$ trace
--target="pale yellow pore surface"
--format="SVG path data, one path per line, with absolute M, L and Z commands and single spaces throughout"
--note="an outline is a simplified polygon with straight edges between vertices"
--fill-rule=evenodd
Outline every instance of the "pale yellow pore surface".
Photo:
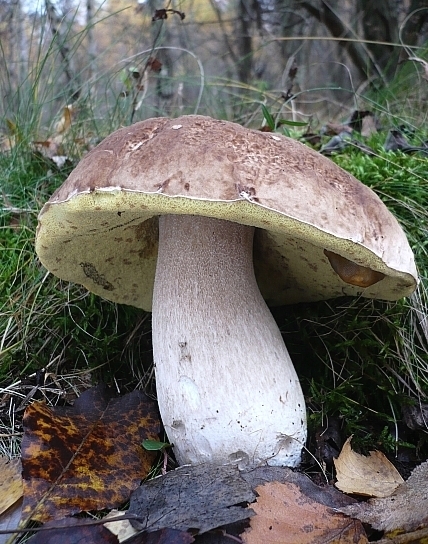
M 83 285 L 92 292 L 114 302 L 130 304 L 150 311 L 151 307 L 158 243 L 158 216 L 164 214 L 186 214 L 207 216 L 257 227 L 254 249 L 254 267 L 261 292 L 270 306 L 325 299 L 346 295 L 393 300 L 409 295 L 415 289 L 417 274 L 410 250 L 406 261 L 397 271 L 388 261 L 388 257 L 379 255 L 350 239 L 339 238 L 333 234 L 264 206 L 244 194 L 238 200 L 218 201 L 165 195 L 160 192 L 150 193 L 117 189 L 111 187 L 107 190 L 97 189 L 77 194 L 64 201 L 47 203 L 40 213 L 35 248 L 43 265 L 58 277 Z M 385 278 L 365 289 L 345 283 L 333 270 L 324 252 L 326 248 L 356 263 L 385 274 Z

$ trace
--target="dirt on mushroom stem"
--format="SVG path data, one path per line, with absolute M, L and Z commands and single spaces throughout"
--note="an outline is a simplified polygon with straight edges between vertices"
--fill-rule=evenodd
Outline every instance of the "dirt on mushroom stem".
M 160 217 L 159 249 L 153 299 L 153 346 L 159 407 L 169 439 L 175 446 L 175 453 L 180 464 L 210 462 L 238 462 L 242 467 L 264 464 L 296 466 L 299 462 L 306 435 L 305 404 L 299 381 L 278 328 L 257 286 L 252 261 L 254 228 L 227 221 L 205 217 L 167 215 Z

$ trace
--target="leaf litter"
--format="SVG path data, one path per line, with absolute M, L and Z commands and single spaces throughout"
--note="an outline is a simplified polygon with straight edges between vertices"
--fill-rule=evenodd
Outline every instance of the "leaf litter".
M 36 402 L 27 409 L 24 420 L 25 433 L 23 443 L 24 503 L 23 520 L 52 521 L 52 530 L 39 532 L 30 539 L 32 543 L 64 544 L 78 542 L 78 535 L 86 542 L 120 542 L 125 540 L 130 544 L 221 544 L 234 540 L 249 544 L 260 543 L 343 544 L 368 542 L 362 523 L 386 534 L 387 542 L 395 542 L 395 533 L 416 531 L 428 527 L 428 462 L 416 468 L 407 481 L 402 483 L 389 462 L 378 452 L 370 452 L 370 456 L 360 456 L 351 450 L 349 438 L 335 462 L 338 478 L 336 486 L 346 492 L 382 497 L 360 502 L 336 489 L 333 485 L 317 486 L 305 475 L 287 468 L 266 467 L 240 472 L 237 467 L 208 465 L 184 466 L 141 484 L 150 470 L 157 453 L 143 448 L 141 444 L 160 444 L 158 435 L 160 424 L 155 403 L 138 391 L 119 397 L 112 396 L 105 386 L 97 386 L 83 393 L 72 407 L 49 407 L 43 402 Z M 66 517 L 84 511 L 109 509 L 121 506 L 130 496 L 130 509 L 124 514 L 130 518 L 134 530 L 119 538 L 120 527 L 113 533 L 107 529 L 110 522 L 106 519 L 95 530 L 86 519 Z
M 295 483 L 288 483 L 272 482 L 255 488 L 258 495 L 257 501 L 252 507 L 256 514 L 250 521 L 251 527 L 241 536 L 245 544 L 309 544 L 367 544 L 368 540 L 361 522 L 349 518 L 338 513 L 333 513 L 330 508 L 314 500 L 303 493 Z
M 341 508 L 340 511 L 355 518 L 359 519 L 364 523 L 370 524 L 374 529 L 390 533 L 394 531 L 411 532 L 428 526 L 428 462 L 425 462 L 415 468 L 407 480 L 403 483 L 388 497 L 371 499 L 366 502 L 361 502 Z
M 10 459 L 4 456 L 0 456 L 0 531 L 14 530 L 18 525 L 21 518 L 23 489 L 21 460 L 18 458 Z M 6 544 L 10 535 L 4 534 L 0 534 L 0 544 Z
M 231 542 L 231 536 L 242 534 L 250 519 L 251 527 L 264 527 L 266 519 L 263 503 L 269 508 L 278 498 L 281 511 L 278 520 L 286 518 L 291 519 L 297 525 L 301 524 L 302 515 L 306 515 L 306 511 L 291 510 L 292 500 L 286 505 L 281 496 L 293 490 L 295 500 L 302 504 L 313 503 L 316 512 L 328 511 L 332 508 L 349 504 L 356 501 L 329 485 L 324 488 L 317 486 L 305 475 L 283 467 L 262 467 L 242 472 L 235 466 L 219 466 L 208 464 L 195 466 L 184 466 L 144 483 L 132 494 L 128 514 L 132 514 L 136 519 L 131 519 L 132 525 L 139 530 L 148 531 L 172 528 L 176 530 L 187 531 L 194 535 L 196 543 L 216 543 Z M 329 513 L 326 517 L 326 524 L 337 518 L 343 524 L 339 526 L 342 535 L 347 528 L 351 539 L 357 535 L 365 536 L 361 524 L 339 513 Z M 249 543 L 268 542 L 269 530 L 260 541 L 260 534 L 254 533 Z M 280 485 L 279 495 L 275 497 L 269 495 L 269 486 Z M 280 540 L 277 542 L 300 542 L 293 533 L 294 540 Z M 268 489 L 267 501 L 263 502 L 263 496 Z M 354 542 L 362 544 L 367 541 L 361 539 Z M 323 529 L 327 533 L 327 525 L 323 525 Z M 319 542 L 313 539 L 306 542 Z
M 245 506 L 255 500 L 255 495 L 250 486 L 241 476 L 236 466 L 220 466 L 208 464 L 192 466 L 183 466 L 144 483 L 132 494 L 128 513 L 135 515 L 138 520 L 131 520 L 132 525 L 139 530 L 147 530 L 151 531 L 168 528 L 184 531 L 190 530 L 196 534 L 201 534 L 221 526 L 249 518 L 254 513 Z M 244 506 L 239 505 L 244 502 Z
M 37 533 L 27 541 L 33 544 L 80 544 L 84 543 L 89 544 L 119 544 L 118 537 L 102 525 L 94 525 L 90 520 L 68 517 L 60 520 L 56 520 L 48 522 L 44 525 L 43 530 Z
M 118 507 L 128 500 L 131 493 L 149 473 L 156 454 L 143 449 L 140 444 L 145 438 L 156 440 L 161 427 L 155 402 L 137 390 L 121 397 L 114 397 L 105 386 L 97 386 L 86 391 L 77 399 L 72 407 L 50 407 L 44 402 L 36 402 L 27 408 L 24 417 L 24 437 L 22 443 L 22 459 L 24 483 L 24 496 L 23 517 L 43 522 L 86 511 Z

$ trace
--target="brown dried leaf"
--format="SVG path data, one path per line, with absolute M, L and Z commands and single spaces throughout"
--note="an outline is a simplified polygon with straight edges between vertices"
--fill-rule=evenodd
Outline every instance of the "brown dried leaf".
M 4 512 L 23 496 L 22 474 L 21 461 L 18 459 L 8 460 L 10 459 L 1 455 L 0 460 L 0 472 L 1 476 L 0 483 L 0 515 Z
M 62 136 L 51 139 L 36 141 L 32 142 L 33 149 L 39 153 L 44 157 L 50 159 L 61 154 L 62 152 L 61 144 Z
M 356 499 L 344 494 L 331 485 L 318 486 L 308 476 L 304 474 L 287 467 L 276 467 L 264 466 L 251 469 L 247 472 L 241 472 L 241 475 L 254 491 L 259 486 L 272 482 L 278 482 L 286 484 L 292 483 L 298 486 L 302 494 L 310 497 L 315 501 L 329 508 L 336 508 L 343 507 L 356 502 Z
M 346 441 L 338 458 L 334 460 L 337 480 L 336 487 L 346 493 L 356 494 L 364 496 L 375 497 L 385 497 L 390 495 L 404 480 L 391 462 L 386 458 L 384 454 L 378 451 L 371 451 L 368 456 L 361 455 L 353 451 L 350 444 L 352 436 Z
M 325 135 L 330 136 L 338 135 L 344 132 L 350 134 L 352 133 L 352 129 L 349 125 L 336 123 L 332 122 L 327 122 L 324 127 L 323 127 L 321 132 Z
M 63 109 L 61 118 L 57 122 L 54 128 L 54 135 L 63 134 L 69 130 L 72 124 L 73 119 L 76 114 L 76 108 L 71 104 L 64 107 Z
M 241 537 L 245 544 L 340 544 L 366 544 L 368 541 L 361 523 L 348 519 L 340 514 L 334 513 L 327 507 L 317 502 L 302 493 L 298 486 L 292 483 L 272 482 L 256 488 L 258 495 L 257 502 L 251 505 L 256 514 L 250 521 L 250 527 Z
M 368 110 L 354 110 L 349 120 L 348 125 L 354 130 L 360 133 L 362 136 L 367 137 L 377 132 L 380 127 L 379 121 L 372 111 Z
M 358 503 L 339 509 L 344 513 L 371 525 L 375 529 L 389 532 L 398 530 L 408 532 L 424 527 L 428 525 L 428 462 L 425 462 L 414 469 L 407 481 L 402 484 L 388 497 L 371 499 L 366 502 Z
M 249 544 L 271 544 L 275 543 L 288 544 L 322 544 L 326 543 L 357 544 L 368 543 L 362 524 L 351 522 L 339 514 L 332 513 L 330 509 L 301 493 L 299 487 L 294 484 L 273 482 L 255 489 L 259 495 L 256 503 L 251 506 L 257 515 L 250 520 L 251 528 L 242 535 L 244 543 Z
M 165 9 L 156 9 L 153 15 L 152 20 L 153 22 L 159 20 L 163 20 L 167 19 L 168 16 L 167 11 L 169 10 Z
M 154 57 L 150 57 L 147 62 L 147 65 L 152 72 L 158 73 L 161 71 L 162 67 L 162 63 L 158 58 Z
M 174 9 L 168 8 L 166 9 L 156 9 L 152 18 L 152 22 L 159 20 L 163 20 L 167 19 L 168 15 L 168 13 L 171 13 L 179 16 L 182 21 L 185 17 L 185 13 Z
M 147 474 L 156 455 L 141 448 L 141 441 L 148 438 L 157 439 L 160 426 L 155 404 L 140 391 L 135 391 L 122 397 L 112 398 L 106 387 L 98 386 L 84 392 L 76 401 L 73 407 L 49 407 L 43 402 L 36 402 L 27 409 L 24 416 L 24 436 L 22 444 L 22 454 L 24 485 L 24 517 L 44 522 L 51 519 L 64 517 L 82 511 L 118 507 L 129 498 L 130 494 Z

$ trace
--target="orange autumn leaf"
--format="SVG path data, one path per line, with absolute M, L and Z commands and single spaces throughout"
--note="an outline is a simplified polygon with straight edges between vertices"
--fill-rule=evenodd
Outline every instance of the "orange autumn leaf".
M 24 416 L 24 436 L 22 444 L 22 457 L 24 484 L 24 495 L 23 518 L 44 522 L 84 511 L 118 507 L 128 499 L 131 493 L 148 474 L 156 454 L 143 449 L 140 444 L 145 438 L 156 439 L 161 427 L 154 402 L 146 397 L 140 390 L 121 397 L 111 397 L 106 387 L 98 386 L 83 393 L 72 407 L 49 407 L 43 402 L 36 402 L 27 409 Z
M 256 503 L 250 504 L 256 515 L 250 519 L 250 526 L 241 537 L 245 544 L 352 544 L 367 544 L 368 542 L 365 532 L 361 523 L 337 513 L 332 512 L 332 509 L 320 503 L 303 493 L 295 483 L 289 483 L 272 482 L 257 487 L 255 491 L 259 494 Z

